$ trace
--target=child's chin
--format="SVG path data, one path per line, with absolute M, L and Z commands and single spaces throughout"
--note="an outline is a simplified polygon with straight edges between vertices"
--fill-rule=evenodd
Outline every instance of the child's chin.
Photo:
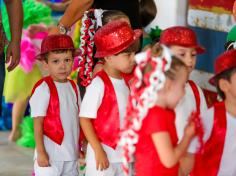
M 132 70 L 134 69 L 128 69 L 121 71 L 126 74 L 128 74 L 132 73 Z

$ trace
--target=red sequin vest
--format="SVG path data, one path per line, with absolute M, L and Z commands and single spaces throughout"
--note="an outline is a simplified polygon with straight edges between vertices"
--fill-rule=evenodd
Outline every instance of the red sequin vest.
M 196 105 L 196 111 L 199 115 L 200 113 L 200 94 L 196 84 L 191 80 L 188 80 L 188 84 L 189 83 L 195 97 Z
M 226 111 L 224 102 L 219 102 L 214 105 L 214 122 L 212 131 L 209 140 L 204 144 L 203 148 L 203 152 L 199 154 L 196 154 L 194 168 L 191 174 L 191 176 L 217 176 L 219 170 L 221 159 L 223 152 L 225 140 L 226 132 Z
M 102 70 L 95 75 L 101 78 L 104 83 L 104 94 L 101 105 L 100 106 L 97 113 L 97 118 L 93 121 L 93 125 L 95 129 L 97 135 L 99 139 L 102 143 L 107 145 L 114 149 L 115 149 L 117 145 L 117 141 L 119 137 L 120 127 L 120 116 L 119 112 L 117 99 L 113 85 L 110 79 L 106 73 L 106 72 Z
M 53 80 L 50 76 L 43 78 L 36 83 L 32 91 L 32 95 L 33 94 L 35 90 L 42 82 L 46 82 L 47 86 L 48 85 L 50 92 L 50 96 L 49 103 L 46 116 L 44 118 L 43 125 L 43 129 L 44 135 L 45 135 L 53 141 L 58 144 L 61 145 L 64 137 L 64 133 L 60 117 L 60 104 L 57 89 L 55 84 Z M 76 86 L 76 84 L 71 80 L 69 80 L 76 95 L 77 101 L 77 106 L 78 104 L 78 92 Z

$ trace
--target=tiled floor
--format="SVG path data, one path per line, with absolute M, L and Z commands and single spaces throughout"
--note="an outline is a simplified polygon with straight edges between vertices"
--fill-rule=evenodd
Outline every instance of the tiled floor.
M 7 132 L 0 132 L 0 176 L 31 176 L 33 168 L 33 149 L 23 148 L 18 146 L 13 143 L 9 143 L 8 144 L 7 137 L 9 133 Z

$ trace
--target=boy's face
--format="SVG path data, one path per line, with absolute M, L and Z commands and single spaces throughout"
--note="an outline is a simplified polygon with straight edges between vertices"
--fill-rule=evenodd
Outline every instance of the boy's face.
M 135 56 L 135 52 L 127 52 L 125 53 L 121 53 L 117 55 L 114 55 L 110 57 L 109 61 L 113 68 L 123 73 L 131 73 L 135 65 L 134 56 Z
M 194 48 L 190 48 L 174 45 L 170 47 L 171 50 L 173 54 L 174 55 L 183 61 L 187 67 L 188 71 L 188 75 L 192 72 L 195 67 L 196 63 L 196 59 L 197 53 L 195 49 Z
M 44 61 L 44 63 L 50 75 L 53 79 L 54 81 L 61 82 L 66 82 L 67 80 L 67 78 L 70 74 L 72 69 L 73 63 L 73 59 L 72 52 L 70 51 L 66 51 L 68 52 L 58 53 L 50 52 L 48 55 L 48 62 Z
M 224 83 L 227 83 L 223 86 L 226 87 L 222 89 L 224 89 L 223 91 L 227 99 L 228 97 L 229 99 L 229 96 L 236 101 L 236 72 L 234 72 L 231 76 L 229 82 L 228 80 L 224 80 L 227 81 Z

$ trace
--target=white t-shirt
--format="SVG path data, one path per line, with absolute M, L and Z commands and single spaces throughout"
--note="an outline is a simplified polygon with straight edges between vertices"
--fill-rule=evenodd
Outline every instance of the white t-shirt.
M 196 100 L 192 89 L 189 83 L 187 83 L 185 87 L 185 94 L 183 98 L 180 101 L 175 109 L 176 117 L 175 123 L 176 127 L 176 129 L 179 141 L 182 139 L 184 132 L 185 126 L 187 125 L 188 121 L 188 119 L 193 111 L 196 111 Z M 207 108 L 207 106 L 204 95 L 201 89 L 197 86 L 200 96 L 200 111 L 201 113 L 205 111 Z
M 63 141 L 61 145 L 59 145 L 54 142 L 46 136 L 44 134 L 44 142 L 45 148 L 48 154 L 51 161 L 72 161 L 78 159 L 78 152 L 79 130 L 79 121 L 77 101 L 75 92 L 70 82 L 62 83 L 56 82 L 54 81 L 57 89 L 59 98 L 60 106 L 60 116 L 64 132 L 64 136 Z M 50 91 L 47 83 L 44 82 L 38 86 L 33 94 L 30 99 L 31 115 L 33 118 L 40 117 L 44 117 L 46 114 L 48 108 L 50 95 Z M 77 86 L 78 94 L 78 100 L 79 106 L 81 101 L 78 87 Z M 37 152 L 35 152 L 35 158 L 37 158 Z
M 226 118 L 227 124 L 225 140 L 222 158 L 221 159 L 220 166 L 218 174 L 218 176 L 235 176 L 236 174 L 236 165 L 234 161 L 235 160 L 236 152 L 236 142 L 235 138 L 236 134 L 236 117 L 234 117 L 230 114 L 226 112 Z M 204 128 L 204 134 L 203 141 L 205 142 L 210 138 L 213 127 L 214 119 L 214 106 L 206 111 L 201 115 Z M 188 150 L 191 153 L 195 153 L 199 147 L 199 143 L 197 138 L 194 138 L 192 141 Z
M 90 85 L 86 88 L 86 92 L 82 101 L 80 112 L 80 117 L 85 117 L 89 118 L 94 119 L 97 117 L 97 112 L 102 102 L 103 97 L 104 93 L 104 83 L 100 77 L 95 77 Z M 118 104 L 118 107 L 120 116 L 120 120 L 121 128 L 122 128 L 124 118 L 126 111 L 126 107 L 129 94 L 129 89 L 123 79 L 117 79 L 110 77 L 109 77 L 113 85 L 115 92 Z M 104 144 L 102 144 L 103 147 L 107 155 L 109 161 L 114 163 L 115 162 L 121 162 L 122 160 L 122 151 L 120 147 L 117 147 L 116 150 L 115 150 L 108 146 Z M 94 152 L 90 144 L 88 144 L 87 149 L 87 154 L 86 161 L 92 163 L 96 162 L 95 159 Z

